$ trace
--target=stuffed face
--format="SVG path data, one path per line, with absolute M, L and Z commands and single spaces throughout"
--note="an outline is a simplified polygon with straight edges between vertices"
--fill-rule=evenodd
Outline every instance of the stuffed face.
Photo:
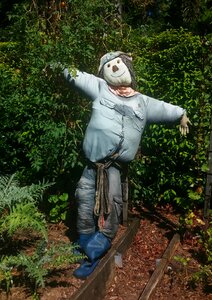
M 130 72 L 128 68 L 120 57 L 117 57 L 113 59 L 104 64 L 103 69 L 103 77 L 107 82 L 109 85 L 116 86 L 131 86 L 132 81 Z

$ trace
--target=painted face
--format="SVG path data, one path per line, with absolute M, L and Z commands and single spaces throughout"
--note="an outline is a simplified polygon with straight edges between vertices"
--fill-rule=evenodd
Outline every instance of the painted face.
M 103 66 L 104 78 L 107 82 L 108 83 L 114 86 L 130 86 L 131 84 L 131 76 L 129 71 L 127 67 L 124 63 L 120 57 L 118 57 L 108 62 Z

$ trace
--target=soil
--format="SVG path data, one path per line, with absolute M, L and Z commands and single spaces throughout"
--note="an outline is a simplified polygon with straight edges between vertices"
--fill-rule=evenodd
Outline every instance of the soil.
M 108 289 L 104 300 L 135 300 L 140 298 L 144 289 L 174 234 L 179 224 L 179 215 L 175 215 L 171 207 L 159 208 L 152 213 L 143 208 L 138 216 L 141 217 L 140 227 L 131 246 L 123 258 L 123 268 L 116 267 L 115 276 Z M 164 275 L 151 297 L 152 300 L 176 300 L 187 299 L 198 300 L 203 299 L 207 300 L 212 299 L 212 281 L 206 285 L 202 281 L 197 284 L 192 284 L 192 276 L 200 269 L 201 253 L 201 246 L 198 242 L 198 237 L 194 234 L 185 234 L 183 240 L 177 248 L 165 271 Z
M 104 300 L 135 300 L 140 297 L 145 287 L 176 230 L 178 224 L 179 218 L 170 207 L 160 208 L 150 212 L 148 209 L 142 207 L 140 210 L 134 210 L 130 213 L 140 219 L 140 227 L 130 247 L 122 257 L 122 266 L 116 266 L 114 278 L 108 286 Z M 174 300 L 189 299 L 193 300 L 212 299 L 212 282 L 207 283 L 200 281 L 196 284 L 191 284 L 192 275 L 199 270 L 201 261 L 201 246 L 198 242 L 198 237 L 194 234 L 185 235 L 183 240 L 177 248 L 175 252 L 174 256 L 169 263 L 163 277 L 155 291 L 151 299 Z M 69 299 L 80 287 L 84 281 L 74 278 L 72 272 L 79 264 L 73 264 L 63 269 L 58 270 L 47 278 L 45 287 L 39 290 L 39 300 L 62 300 Z M 62 241 L 70 243 L 69 228 L 62 223 L 58 224 L 49 224 L 49 240 L 56 242 Z M 0 290 L 0 300 L 27 300 L 32 299 L 29 289 L 21 285 L 16 284 L 16 286 L 12 287 L 9 296 L 2 290 Z M 124 228 L 121 224 L 116 238 L 123 234 Z

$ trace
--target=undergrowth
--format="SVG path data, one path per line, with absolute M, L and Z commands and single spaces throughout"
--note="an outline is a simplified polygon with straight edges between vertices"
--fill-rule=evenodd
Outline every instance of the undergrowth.
M 75 262 L 84 257 L 80 254 L 74 254 L 75 245 L 62 243 L 54 244 L 48 243 L 48 238 L 47 223 L 45 219 L 45 215 L 38 209 L 38 201 L 42 199 L 43 192 L 53 184 L 47 183 L 33 184 L 29 186 L 20 186 L 15 174 L 11 176 L 4 176 L 0 177 L 0 238 L 1 242 L 0 247 L 0 289 L 4 290 L 9 295 L 11 288 L 16 283 L 20 284 L 21 282 L 29 286 L 34 299 L 38 299 L 38 288 L 44 287 L 47 276 L 56 268 L 61 268 Z M 24 246 L 20 239 L 24 240 Z

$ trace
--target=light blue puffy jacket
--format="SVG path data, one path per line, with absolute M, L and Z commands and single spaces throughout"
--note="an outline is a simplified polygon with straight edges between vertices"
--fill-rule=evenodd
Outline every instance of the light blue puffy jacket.
M 86 158 L 93 162 L 96 162 L 110 156 L 118 150 L 119 156 L 119 161 L 128 162 L 134 159 L 137 152 L 143 131 L 146 123 L 158 123 L 175 122 L 179 120 L 185 112 L 183 108 L 147 96 L 140 93 L 130 97 L 125 97 L 117 96 L 110 90 L 106 81 L 91 74 L 78 71 L 74 78 L 66 68 L 64 74 L 65 78 L 70 82 L 73 87 L 78 89 L 88 96 L 93 101 L 91 118 L 87 127 L 83 144 L 83 148 Z

